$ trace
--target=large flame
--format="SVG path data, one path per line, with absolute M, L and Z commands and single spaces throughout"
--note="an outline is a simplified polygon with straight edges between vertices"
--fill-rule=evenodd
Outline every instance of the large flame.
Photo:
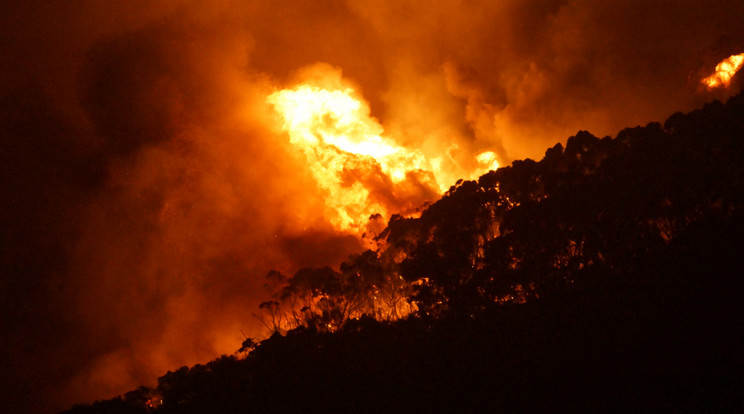
M 712 75 L 702 80 L 702 83 L 706 85 L 708 89 L 712 89 L 720 87 L 728 87 L 733 77 L 744 64 L 744 53 L 733 55 L 723 60 L 716 66 L 715 71 Z
M 390 137 L 383 135 L 384 130 L 381 124 L 371 116 L 369 107 L 353 88 L 328 89 L 313 85 L 303 84 L 291 89 L 283 89 L 272 94 L 266 99 L 284 119 L 283 128 L 288 134 L 291 143 L 298 147 L 306 157 L 313 175 L 319 186 L 326 194 L 326 204 L 332 211 L 330 221 L 339 230 L 357 232 L 362 231 L 372 215 L 380 214 L 384 217 L 396 212 L 391 210 L 402 206 L 410 196 L 410 188 L 424 186 L 438 194 L 446 190 L 453 179 L 438 167 L 439 160 L 435 157 L 427 158 L 420 150 L 400 146 Z M 478 155 L 477 160 L 481 168 L 476 173 L 498 168 L 497 155 L 488 151 Z M 385 186 L 387 197 L 378 195 L 380 185 Z

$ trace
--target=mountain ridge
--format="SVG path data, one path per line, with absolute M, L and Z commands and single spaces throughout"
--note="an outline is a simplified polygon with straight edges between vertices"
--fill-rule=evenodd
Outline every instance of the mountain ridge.
M 380 248 L 351 257 L 336 270 L 306 268 L 289 277 L 274 272 L 268 275 L 278 286 L 262 308 L 274 334 L 261 342 L 248 339 L 236 354 L 164 374 L 154 389 L 143 387 L 113 399 L 73 407 L 63 413 L 344 412 L 487 410 L 542 412 L 550 410 L 605 411 L 735 411 L 744 409 L 744 370 L 741 297 L 744 260 L 744 93 L 723 102 L 715 101 L 687 114 L 676 113 L 662 123 L 624 129 L 614 138 L 597 138 L 584 130 L 546 151 L 543 160 L 521 160 L 470 181 L 459 181 L 443 197 L 426 208 L 418 219 L 393 216 L 377 239 Z

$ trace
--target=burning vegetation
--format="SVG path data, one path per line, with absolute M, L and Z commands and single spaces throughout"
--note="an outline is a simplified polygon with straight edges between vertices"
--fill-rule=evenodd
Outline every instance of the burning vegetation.
M 726 412 L 741 407 L 741 349 L 744 344 L 740 332 L 743 259 L 740 250 L 744 226 L 744 172 L 741 140 L 744 135 L 744 93 L 723 104 L 717 101 L 689 114 L 674 114 L 665 123 L 625 129 L 616 138 L 598 138 L 584 131 L 547 150 L 541 161 L 521 160 L 472 180 L 460 181 L 417 217 L 393 216 L 377 238 L 378 248 L 350 256 L 339 268 L 303 268 L 290 277 L 272 271 L 266 279 L 272 297 L 260 306 L 272 336 L 262 342 L 247 338 L 238 352 L 203 365 L 182 368 L 161 377 L 156 389 L 142 388 L 119 398 L 72 409 L 66 413 L 106 413 L 125 408 L 137 413 L 351 411 L 427 411 L 463 409 L 543 412 L 556 407 L 578 407 L 579 411 L 709 409 Z
M 712 89 L 728 87 L 732 79 L 744 64 L 744 53 L 732 55 L 718 63 L 715 68 L 715 72 L 701 81 L 709 90 Z
M 413 313 L 420 316 L 436 316 L 448 313 L 475 315 L 496 304 L 522 303 L 541 296 L 544 292 L 568 288 L 595 273 L 623 272 L 638 258 L 664 251 L 685 229 L 711 216 L 727 217 L 737 209 L 736 200 L 717 194 L 730 193 L 740 178 L 717 176 L 711 159 L 699 160 L 691 154 L 670 151 L 674 141 L 691 149 L 693 142 L 679 139 L 690 121 L 711 127 L 713 108 L 686 116 L 674 115 L 664 125 L 652 124 L 643 129 L 623 131 L 616 139 L 597 138 L 584 131 L 569 139 L 565 148 L 560 144 L 548 150 L 540 163 L 527 159 L 482 175 L 477 181 L 462 180 L 448 190 L 441 199 L 426 208 L 419 217 L 392 216 L 386 229 L 375 238 L 378 248 L 352 257 L 341 265 L 340 272 L 327 268 L 304 268 L 289 279 L 274 271 L 268 276 L 273 292 L 272 300 L 261 305 L 269 316 L 265 319 L 272 332 L 283 332 L 300 327 L 335 332 L 346 322 L 367 315 L 379 320 L 395 320 Z M 701 188 L 703 178 L 710 181 L 707 188 Z M 727 154 L 725 164 L 737 162 Z M 692 169 L 688 173 L 680 169 L 683 164 Z M 644 182 L 643 188 L 634 188 L 635 182 Z M 726 119 L 722 125 L 730 125 L 735 119 Z M 641 151 L 650 152 L 644 160 Z M 728 141 L 720 145 L 734 145 Z
M 627 262 L 644 269 L 641 258 L 678 244 L 684 228 L 730 210 L 730 190 L 717 185 L 721 199 L 699 200 L 703 179 L 672 162 L 654 160 L 675 172 L 653 172 L 648 149 L 625 152 L 627 148 L 645 148 L 624 135 L 611 142 L 575 132 L 584 128 L 599 137 L 696 108 L 712 98 L 731 98 L 740 90 L 742 76 L 731 59 L 703 85 L 718 60 L 744 50 L 744 2 L 737 0 L 676 2 L 565 0 L 445 0 L 429 4 L 408 0 L 224 0 L 215 2 L 172 0 L 43 2 L 32 0 L 0 4 L 0 195 L 0 324 L 6 328 L 0 351 L 5 386 L 0 389 L 5 412 L 49 413 L 75 403 L 121 394 L 142 384 L 153 385 L 164 371 L 231 353 L 244 338 L 275 338 L 252 348 L 256 356 L 294 335 L 304 358 L 333 356 L 302 353 L 302 341 L 315 350 L 330 349 L 319 340 L 388 329 L 406 336 L 401 326 L 476 319 L 496 309 L 537 309 L 561 289 L 583 285 L 591 272 L 624 273 Z M 150 401 L 152 411 L 176 411 L 193 402 L 198 390 L 178 391 L 234 364 L 225 362 L 169 375 L 157 393 L 130 394 L 126 401 Z M 711 156 L 702 145 L 710 139 L 677 118 L 669 126 L 643 133 L 666 138 L 684 130 L 698 140 L 665 141 L 653 149 L 690 160 L 678 142 Z M 384 376 L 387 363 L 360 365 Z M 632 180 L 619 171 L 635 171 L 637 163 L 647 169 Z M 447 353 L 431 344 L 432 355 L 447 361 Z M 479 355 L 472 349 L 453 349 L 452 355 Z M 442 333 L 443 344 L 466 346 Z M 424 327 L 411 337 L 427 343 Z M 401 351 L 415 361 L 427 354 Z M 635 187 L 655 182 L 648 194 Z M 227 382 L 208 389 L 232 389 Z M 421 394 L 441 394 L 422 386 Z M 423 370 L 430 379 L 443 376 Z
M 443 160 L 447 155 L 428 156 L 417 149 L 402 147 L 394 138 L 385 135 L 382 125 L 370 115 L 370 108 L 351 86 L 344 85 L 338 72 L 320 65 L 315 71 L 315 84 L 303 83 L 291 89 L 279 90 L 266 99 L 281 116 L 284 130 L 289 135 L 290 141 L 305 155 L 315 180 L 331 213 L 330 221 L 337 230 L 360 234 L 364 232 L 371 216 L 389 217 L 393 213 L 408 215 L 416 213 L 420 205 L 431 201 L 445 190 L 447 185 L 457 179 L 446 164 L 454 160 Z M 492 151 L 486 151 L 475 157 L 479 166 L 469 173 L 475 177 L 490 169 L 498 168 L 498 156 Z M 328 89 L 319 85 L 332 85 Z

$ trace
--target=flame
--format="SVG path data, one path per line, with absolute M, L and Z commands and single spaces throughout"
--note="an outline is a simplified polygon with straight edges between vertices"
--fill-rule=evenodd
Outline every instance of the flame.
M 268 100 L 284 118 L 283 129 L 288 132 L 292 144 L 301 149 L 308 161 L 313 175 L 319 186 L 327 193 L 326 203 L 335 213 L 330 222 L 340 230 L 360 231 L 369 217 L 374 214 L 388 215 L 385 204 L 371 196 L 370 190 L 361 177 L 377 174 L 390 180 L 393 185 L 404 180 L 409 171 L 424 169 L 428 166 L 423 156 L 416 151 L 408 150 L 381 136 L 383 128 L 369 113 L 369 107 L 354 96 L 354 89 L 327 90 L 316 86 L 304 85 L 294 89 L 281 90 L 269 96 Z
M 313 177 L 326 195 L 326 204 L 331 211 L 330 223 L 339 230 L 361 233 L 372 215 L 377 214 L 387 217 L 404 203 L 411 180 L 440 194 L 448 188 L 450 178 L 439 167 L 438 157 L 427 158 L 420 150 L 400 146 L 390 137 L 385 136 L 383 127 L 370 113 L 369 107 L 353 88 L 328 89 L 310 84 L 302 84 L 294 88 L 280 90 L 267 97 L 267 101 L 283 118 L 282 129 L 288 133 L 290 142 L 303 152 L 309 164 Z M 479 173 L 498 167 L 495 153 L 488 151 L 478 155 Z M 386 185 L 386 191 L 393 196 L 380 197 L 374 186 Z
M 496 153 L 492 151 L 486 151 L 477 155 L 476 159 L 480 165 L 490 170 L 494 170 L 498 169 L 499 165 L 498 158 Z
M 716 66 L 715 71 L 712 75 L 702 80 L 702 83 L 706 85 L 709 90 L 719 87 L 728 87 L 733 77 L 744 64 L 744 53 L 733 55 L 723 60 Z

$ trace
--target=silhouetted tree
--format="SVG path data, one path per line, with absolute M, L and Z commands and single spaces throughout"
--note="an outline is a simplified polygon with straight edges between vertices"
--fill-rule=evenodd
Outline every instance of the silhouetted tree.
M 376 239 L 380 247 L 351 257 L 338 268 L 303 268 L 288 278 L 274 271 L 267 276 L 272 297 L 261 305 L 273 333 L 267 340 L 242 342 L 243 357 L 230 356 L 163 375 L 154 391 L 144 387 L 112 400 L 72 408 L 71 413 L 401 412 L 468 411 L 543 412 L 558 411 L 607 412 L 668 411 L 740 412 L 743 407 L 744 365 L 741 298 L 744 293 L 744 109 L 744 93 L 725 103 L 715 102 L 689 114 L 675 114 L 664 123 L 622 130 L 615 139 L 595 137 L 584 131 L 547 150 L 542 161 L 524 160 L 484 175 L 476 181 L 460 181 L 415 219 L 395 215 Z

